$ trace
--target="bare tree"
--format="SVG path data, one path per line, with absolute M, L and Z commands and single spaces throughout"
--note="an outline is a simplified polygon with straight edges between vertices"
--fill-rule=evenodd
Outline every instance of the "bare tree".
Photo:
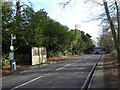
M 119 34 L 120 30 L 119 19 L 119 10 L 118 5 L 116 1 L 115 2 L 117 13 L 117 20 L 118 26 L 117 24 L 117 29 L 116 31 L 115 26 L 112 19 L 110 15 L 110 13 L 107 2 L 106 1 L 102 2 L 104 3 L 105 10 L 107 18 L 109 22 L 112 34 L 114 40 L 115 46 L 117 53 L 117 58 L 119 62 L 120 60 L 120 32 Z
M 17 0 L 16 3 L 16 16 L 20 15 L 21 6 L 20 5 L 20 0 Z
M 111 29 L 107 26 L 104 26 L 102 31 L 98 39 L 100 45 L 102 49 L 102 50 L 106 50 L 107 52 L 111 52 L 114 46 L 112 35 L 111 31 L 108 29 Z
M 87 0 L 87 3 L 89 1 L 99 5 L 104 6 L 105 13 L 104 13 L 100 15 L 99 16 L 98 14 L 99 18 L 97 18 L 97 20 L 102 18 L 99 17 L 101 17 L 108 16 L 106 17 L 108 18 L 103 20 L 107 20 L 109 23 L 112 34 L 112 35 L 114 42 L 117 53 L 117 60 L 120 61 L 120 19 L 119 21 L 120 15 L 120 11 L 119 13 L 120 9 L 118 5 L 118 3 L 120 0 L 116 0 L 118 1 L 114 0 L 110 7 L 108 6 L 108 2 L 104 0 L 103 1 L 102 0 L 103 4 L 102 3 L 95 0 Z M 63 8 L 65 8 L 65 6 L 66 6 L 73 0 L 69 0 L 65 3 L 61 3 L 63 4 Z M 114 16 L 111 16 L 111 12 L 113 12 L 108 9 L 112 9 L 114 12 L 116 10 L 115 14 L 116 13 Z M 115 24 L 114 22 L 115 19 Z M 114 8 L 113 6 L 114 4 Z M 110 8 L 111 7 L 113 8 Z

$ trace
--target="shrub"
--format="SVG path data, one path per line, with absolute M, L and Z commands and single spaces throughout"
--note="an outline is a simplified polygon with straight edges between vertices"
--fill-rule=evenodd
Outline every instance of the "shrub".
M 2 57 L 2 65 L 5 66 L 10 65 L 9 56 L 9 54 L 4 54 Z
M 68 51 L 69 50 L 65 50 L 64 53 L 65 56 L 69 56 L 72 55 L 72 52 Z
M 111 56 L 116 59 L 117 57 L 117 52 L 115 50 L 111 52 Z
M 28 54 L 22 53 L 24 54 L 15 54 L 15 59 L 17 64 L 31 64 L 31 56 Z

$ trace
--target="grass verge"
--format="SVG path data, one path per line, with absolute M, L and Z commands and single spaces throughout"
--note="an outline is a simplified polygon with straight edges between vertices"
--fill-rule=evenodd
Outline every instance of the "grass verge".
M 108 88 L 120 88 L 120 65 L 119 67 L 120 63 L 111 55 L 113 54 L 106 54 L 104 64 L 104 71 L 106 86 Z

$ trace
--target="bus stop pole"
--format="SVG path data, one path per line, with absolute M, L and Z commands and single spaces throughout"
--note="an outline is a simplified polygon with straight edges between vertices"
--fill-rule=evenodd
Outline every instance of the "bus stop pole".
M 10 69 L 12 70 L 16 70 L 16 63 L 14 59 L 14 53 L 13 40 L 13 36 L 12 38 L 13 35 L 11 33 L 11 43 L 10 50 L 11 50 L 9 54 L 10 56 Z

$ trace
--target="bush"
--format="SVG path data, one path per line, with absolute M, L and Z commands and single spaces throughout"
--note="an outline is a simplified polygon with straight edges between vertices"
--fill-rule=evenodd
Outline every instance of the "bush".
M 2 65 L 5 66 L 10 65 L 9 56 L 8 54 L 4 54 L 2 57 Z
M 69 50 L 65 50 L 64 53 L 65 56 L 69 56 L 72 55 L 72 52 L 68 51 Z
M 28 64 L 27 65 L 30 64 L 31 64 L 31 56 L 28 54 L 22 53 L 24 54 L 15 54 L 15 59 L 17 64 L 26 64 L 24 65 Z
M 115 50 L 111 52 L 111 56 L 116 59 L 117 57 L 117 52 Z
M 47 53 L 47 57 L 50 58 L 55 56 L 53 52 L 54 51 L 48 51 Z
M 63 55 L 64 54 L 60 51 L 59 50 L 56 54 L 57 57 L 62 57 Z

